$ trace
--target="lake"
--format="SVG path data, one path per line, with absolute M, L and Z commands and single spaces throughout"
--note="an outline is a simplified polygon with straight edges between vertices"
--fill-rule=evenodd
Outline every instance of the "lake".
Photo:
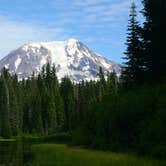
M 25 144 L 19 141 L 13 141 L 11 142 L 0 142 L 0 166 L 24 166 L 28 164 L 28 163 L 32 161 L 33 156 L 30 150 L 30 143 L 27 143 Z

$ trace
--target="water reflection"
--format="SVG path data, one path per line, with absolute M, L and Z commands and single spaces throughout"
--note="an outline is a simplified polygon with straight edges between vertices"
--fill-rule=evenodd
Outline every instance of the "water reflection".
M 24 166 L 32 160 L 32 156 L 33 157 L 31 152 L 30 149 L 29 143 L 24 144 L 21 142 L 0 142 L 0 166 Z

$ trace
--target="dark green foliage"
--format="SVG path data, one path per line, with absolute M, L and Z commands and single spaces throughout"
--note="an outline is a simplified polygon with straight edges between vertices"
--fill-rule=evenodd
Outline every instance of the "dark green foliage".
M 142 13 L 145 17 L 145 21 L 142 28 L 136 20 L 136 14 L 135 5 L 133 2 L 129 23 L 127 40 L 126 45 L 127 43 L 126 58 L 125 56 L 126 61 L 123 69 L 122 74 L 123 87 L 126 89 L 144 84 L 145 83 L 153 83 L 153 84 L 165 82 L 166 80 L 166 51 L 164 42 L 166 34 L 165 32 L 166 26 L 165 16 L 166 12 L 166 4 L 165 0 L 143 0 L 144 9 Z
M 37 77 L 33 76 L 27 80 L 18 81 L 16 76 L 12 76 L 5 70 L 4 70 L 0 79 L 0 104 L 0 134 L 4 137 L 8 137 L 11 135 L 18 135 L 22 133 L 42 135 L 48 135 L 47 141 L 55 140 L 56 141 L 66 140 L 66 136 L 59 133 L 68 131 L 72 137 L 72 143 L 100 149 L 110 149 L 116 151 L 135 151 L 142 154 L 147 154 L 159 157 L 165 157 L 166 151 L 166 141 L 166 132 L 164 127 L 166 118 L 165 110 L 166 88 L 164 84 L 160 86 L 150 86 L 138 87 L 134 89 L 126 91 L 121 91 L 119 79 L 114 72 L 107 74 L 107 79 L 104 75 L 102 69 L 100 69 L 100 78 L 98 81 L 82 82 L 74 85 L 68 77 L 63 78 L 59 85 L 55 72 L 55 69 L 48 65 Z M 49 136 L 53 134 L 55 136 Z
M 75 104 L 74 87 L 74 86 L 71 81 L 68 77 L 64 77 L 62 80 L 61 85 L 61 94 L 63 99 L 64 105 L 64 109 L 65 113 L 64 111 L 65 119 L 65 130 L 69 131 L 73 129 L 74 125 L 74 119 L 75 121 L 74 116 Z
M 44 137 L 43 140 L 45 142 L 50 142 L 53 143 L 51 142 L 58 143 L 70 143 L 71 141 L 71 135 L 68 133 L 59 133 L 50 135 Z
M 164 41 L 165 41 L 166 31 L 165 33 L 166 25 L 166 21 L 165 17 L 166 11 L 166 1 L 164 0 L 143 0 L 143 2 L 144 8 L 143 13 L 145 17 L 144 28 L 143 26 L 142 34 L 144 46 L 144 50 L 145 64 L 147 70 L 146 73 L 146 81 L 150 82 L 151 83 L 160 83 L 166 80 L 166 51 Z
M 98 86 L 98 100 L 100 101 L 105 94 L 106 90 L 106 84 L 105 75 L 103 70 L 100 66 L 99 71 L 99 79 L 100 79 L 97 86 Z
M 19 97 L 18 92 L 19 88 L 18 85 L 17 78 L 15 75 L 14 77 L 10 79 L 8 87 L 9 87 L 9 97 L 10 111 L 9 109 L 10 117 L 10 121 L 12 133 L 12 135 L 18 135 L 20 132 L 21 131 L 20 120 L 21 116 L 20 118 L 19 102 Z
M 95 148 L 104 149 L 110 149 L 116 151 L 135 151 L 141 154 L 147 154 L 159 157 L 165 157 L 166 151 L 166 139 L 165 135 L 166 132 L 164 127 L 166 118 L 165 110 L 166 88 L 164 84 L 160 86 L 150 86 L 138 87 L 134 89 L 126 91 L 121 91 L 118 78 L 114 72 L 107 74 L 107 78 L 105 78 L 102 69 L 100 69 L 100 78 L 98 81 L 82 82 L 74 85 L 68 77 L 63 78 L 59 85 L 55 72 L 55 69 L 48 65 L 37 77 L 33 76 L 27 80 L 18 81 L 16 76 L 12 76 L 5 70 L 4 70 L 0 79 L 0 104 L 0 134 L 4 137 L 8 137 L 11 135 L 18 135 L 23 132 L 29 134 L 48 135 L 47 141 L 61 141 L 66 140 L 66 136 L 59 133 L 68 131 L 67 132 L 71 133 L 73 144 L 84 145 Z M 55 136 L 49 136 L 53 134 Z
M 107 73 L 107 81 L 106 85 L 107 87 L 106 92 L 108 96 L 112 95 L 116 95 L 118 92 L 118 83 L 119 85 L 118 81 L 119 83 L 118 79 L 119 79 L 116 74 L 115 72 L 110 72 L 112 73 Z
M 145 64 L 143 54 L 143 42 L 142 44 L 140 29 L 141 29 L 138 22 L 137 23 L 136 16 L 137 16 L 135 3 L 133 2 L 131 7 L 130 20 L 129 19 L 128 33 L 126 45 L 127 45 L 127 49 L 125 53 L 126 57 L 124 59 L 126 60 L 122 71 L 122 80 L 123 86 L 125 89 L 129 89 L 134 86 L 143 84 L 144 82 Z
M 166 119 L 165 109 L 166 107 L 165 103 L 166 93 L 162 93 L 166 90 L 165 84 L 164 86 L 157 86 L 155 87 L 147 86 L 130 91 L 126 93 L 120 93 L 115 96 L 106 97 L 99 103 L 94 103 L 87 115 L 86 120 L 83 126 L 77 130 L 74 136 L 76 140 L 73 140 L 78 144 L 84 144 L 96 148 L 105 149 L 109 149 L 117 151 L 136 151 L 142 154 L 147 154 L 156 156 L 161 157 L 165 157 L 165 152 L 166 138 L 165 140 L 166 131 L 163 127 Z
M 32 123 L 33 121 L 32 126 L 32 132 L 35 133 L 43 133 L 43 129 L 42 114 L 42 103 L 40 94 L 38 94 L 37 96 L 36 94 L 34 101 L 33 99 L 32 107 L 33 105 L 32 118 Z
M 0 94 L 1 92 L 0 97 L 0 135 L 4 137 L 5 138 L 10 138 L 11 134 L 11 132 L 9 120 L 9 92 L 7 87 L 6 84 L 4 76 L 5 75 L 2 75 L 0 79 Z M 3 74 L 7 71 L 4 68 Z
M 0 81 L 5 82 L 5 86 L 7 89 L 6 93 L 8 94 L 7 97 L 9 103 L 8 108 L 7 114 L 2 115 L 6 117 L 1 119 L 5 120 L 1 123 L 4 125 L 7 124 L 11 130 L 11 134 L 14 136 L 18 135 L 22 133 L 31 133 L 46 134 L 63 131 L 64 127 L 64 115 L 63 102 L 62 97 L 60 93 L 60 86 L 55 73 L 55 68 L 48 64 L 37 77 L 33 75 L 25 81 L 23 80 L 19 82 L 16 75 L 12 76 L 9 73 L 5 68 L 1 74 Z M 2 108 L 6 108 L 5 101 L 3 105 L 2 103 Z M 0 93 L 1 96 L 4 95 L 2 90 Z M 0 128 L 4 130 L 4 127 Z M 1 110 L 4 111 L 4 109 Z

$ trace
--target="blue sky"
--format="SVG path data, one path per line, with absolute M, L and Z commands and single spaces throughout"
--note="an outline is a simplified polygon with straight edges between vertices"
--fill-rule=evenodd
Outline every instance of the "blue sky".
M 89 46 L 89 48 L 102 55 L 110 59 L 121 63 L 123 54 L 125 47 L 124 45 L 127 25 L 130 6 L 132 0 L 0 0 L 0 58 L 4 57 L 7 53 L 21 45 L 27 43 L 39 41 L 66 40 L 69 38 L 76 38 L 84 43 Z M 138 11 L 140 11 L 142 7 L 140 1 L 142 0 L 135 0 L 138 7 Z M 142 20 L 142 16 L 138 16 L 139 19 Z

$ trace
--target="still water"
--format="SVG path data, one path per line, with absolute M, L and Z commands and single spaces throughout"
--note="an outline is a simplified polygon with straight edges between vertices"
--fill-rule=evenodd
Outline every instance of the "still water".
M 30 143 L 27 143 L 25 144 L 21 142 L 0 142 L 0 166 L 27 166 L 30 161 L 31 163 L 33 156 L 30 149 Z

